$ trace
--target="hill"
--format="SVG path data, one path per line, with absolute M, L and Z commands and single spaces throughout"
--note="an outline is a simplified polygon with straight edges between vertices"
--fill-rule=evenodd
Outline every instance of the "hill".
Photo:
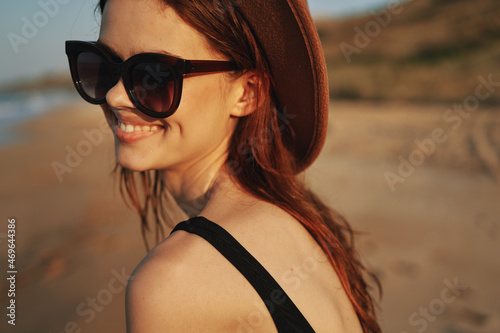
M 317 22 L 318 31 L 323 44 L 328 66 L 332 98 L 338 99 L 401 100 L 423 102 L 460 102 L 470 95 L 474 95 L 481 76 L 487 79 L 489 75 L 500 85 L 500 7 L 497 0 L 414 0 L 395 7 L 374 11 L 366 16 L 341 21 L 323 20 Z M 493 95 L 482 103 L 495 104 L 500 103 L 500 87 L 497 86 Z

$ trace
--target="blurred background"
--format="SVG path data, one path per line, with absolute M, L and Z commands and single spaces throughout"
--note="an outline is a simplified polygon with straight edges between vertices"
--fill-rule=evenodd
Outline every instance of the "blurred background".
M 309 183 L 327 203 L 345 215 L 359 233 L 357 244 L 367 264 L 378 274 L 384 288 L 378 311 L 384 332 L 411 333 L 500 333 L 500 126 L 500 7 L 497 0 L 352 0 L 308 0 L 323 46 L 329 72 L 331 104 L 328 140 L 319 158 L 306 174 Z M 100 18 L 94 11 L 96 1 L 30 0 L 8 3 L 0 13 L 0 60 L 0 206 L 2 214 L 0 228 L 0 256 L 2 270 L 7 271 L 8 219 L 16 220 L 16 327 L 7 324 L 8 283 L 0 282 L 2 315 L 0 332 L 125 332 L 124 293 L 125 280 L 146 253 L 140 236 L 139 221 L 134 212 L 123 204 L 111 173 L 114 164 L 113 139 L 105 125 L 99 108 L 82 102 L 72 87 L 64 50 L 65 39 L 96 40 Z

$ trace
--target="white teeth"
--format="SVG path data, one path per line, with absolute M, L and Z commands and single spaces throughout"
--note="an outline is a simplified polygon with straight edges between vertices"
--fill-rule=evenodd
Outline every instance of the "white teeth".
M 119 122 L 118 122 L 120 129 L 124 132 L 130 133 L 135 132 L 152 132 L 157 131 L 159 130 L 159 126 L 154 125 L 150 127 L 145 125 L 145 126 L 126 124 Z

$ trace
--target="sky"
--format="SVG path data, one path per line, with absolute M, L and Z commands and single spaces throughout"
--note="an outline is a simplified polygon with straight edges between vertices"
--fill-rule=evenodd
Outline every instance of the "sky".
M 93 12 L 98 0 L 24 0 L 20 1 L 10 1 L 4 5 L 0 14 L 0 58 L 1 62 L 0 77 L 0 85 L 42 76 L 55 71 L 62 72 L 68 68 L 67 60 L 64 50 L 64 41 L 72 39 L 81 40 L 96 40 L 99 29 L 99 16 Z M 375 8 L 387 7 L 390 0 L 309 0 L 309 6 L 313 17 L 330 16 L 339 18 L 366 12 Z

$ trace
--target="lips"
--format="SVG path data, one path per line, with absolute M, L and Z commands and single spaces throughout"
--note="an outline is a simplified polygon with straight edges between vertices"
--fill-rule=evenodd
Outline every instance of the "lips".
M 121 119 L 115 118 L 116 122 L 116 126 L 114 128 L 116 136 L 121 142 L 130 144 L 138 142 L 150 137 L 155 134 L 159 133 L 165 129 L 163 126 L 155 124 L 146 123 L 141 120 L 131 118 L 119 117 Z

